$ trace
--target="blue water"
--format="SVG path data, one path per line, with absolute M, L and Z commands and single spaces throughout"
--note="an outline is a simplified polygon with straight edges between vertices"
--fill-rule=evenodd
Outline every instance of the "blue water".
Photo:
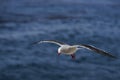
M 120 0 L 1 0 L 0 3 L 0 80 L 119 80 L 120 78 L 120 58 L 119 60 L 120 54 L 120 16 Z M 32 46 L 30 45 L 35 42 L 40 40 L 56 40 L 64 42 L 70 44 L 79 44 L 81 43 L 93 45 L 111 53 L 112 54 L 118 57 L 118 59 L 113 59 L 82 49 L 76 53 L 76 60 L 72 60 L 70 56 L 63 55 L 57 56 L 57 50 L 58 46 L 51 44 L 44 44 Z

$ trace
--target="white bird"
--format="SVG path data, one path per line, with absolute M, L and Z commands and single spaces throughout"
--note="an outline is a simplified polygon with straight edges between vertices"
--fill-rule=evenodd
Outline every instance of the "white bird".
M 84 48 L 95 52 L 101 54 L 112 58 L 116 58 L 116 57 L 107 52 L 104 51 L 93 46 L 84 44 L 76 45 L 70 45 L 60 42 L 53 40 L 46 40 L 44 41 L 39 41 L 34 43 L 34 44 L 47 43 L 53 43 L 59 45 L 57 46 L 61 46 L 58 48 L 58 55 L 62 54 L 60 53 L 64 54 L 69 55 L 73 58 L 71 59 L 75 59 L 75 55 L 76 51 L 82 48 Z

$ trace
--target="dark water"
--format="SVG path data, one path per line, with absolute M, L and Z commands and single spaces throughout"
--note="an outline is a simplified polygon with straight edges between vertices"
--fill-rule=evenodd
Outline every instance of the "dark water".
M 31 46 L 31 43 L 41 40 L 57 40 L 72 44 L 80 44 L 78 43 L 90 44 L 110 52 L 115 56 L 120 57 L 120 19 L 120 0 L 0 0 L 0 80 L 120 80 L 120 59 L 112 59 L 84 50 L 78 51 L 76 54 L 76 60 L 73 61 L 70 56 L 61 55 L 59 58 L 57 55 L 57 50 L 58 46 L 50 44 L 44 44 L 33 46 Z

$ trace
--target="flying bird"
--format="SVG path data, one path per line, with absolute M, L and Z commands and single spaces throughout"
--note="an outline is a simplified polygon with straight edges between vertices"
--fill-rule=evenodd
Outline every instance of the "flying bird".
M 104 55 L 112 58 L 116 58 L 116 57 L 109 53 L 95 47 L 90 45 L 85 44 L 73 45 L 65 44 L 65 43 L 53 40 L 46 40 L 42 41 L 39 41 L 32 44 L 48 43 L 52 43 L 57 45 L 61 47 L 58 48 L 58 55 L 62 54 L 69 55 L 73 58 L 71 59 L 75 59 L 75 55 L 76 51 L 82 49 L 83 48 L 96 52 L 96 53 Z

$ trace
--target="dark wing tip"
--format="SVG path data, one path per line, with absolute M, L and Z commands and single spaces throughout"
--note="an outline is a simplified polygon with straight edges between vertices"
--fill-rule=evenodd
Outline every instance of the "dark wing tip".
M 40 42 L 42 41 L 37 41 L 32 43 L 29 45 L 33 46 L 39 43 Z
M 104 51 L 104 55 L 105 55 L 112 58 L 117 59 L 117 57 L 109 53 L 105 52 Z

